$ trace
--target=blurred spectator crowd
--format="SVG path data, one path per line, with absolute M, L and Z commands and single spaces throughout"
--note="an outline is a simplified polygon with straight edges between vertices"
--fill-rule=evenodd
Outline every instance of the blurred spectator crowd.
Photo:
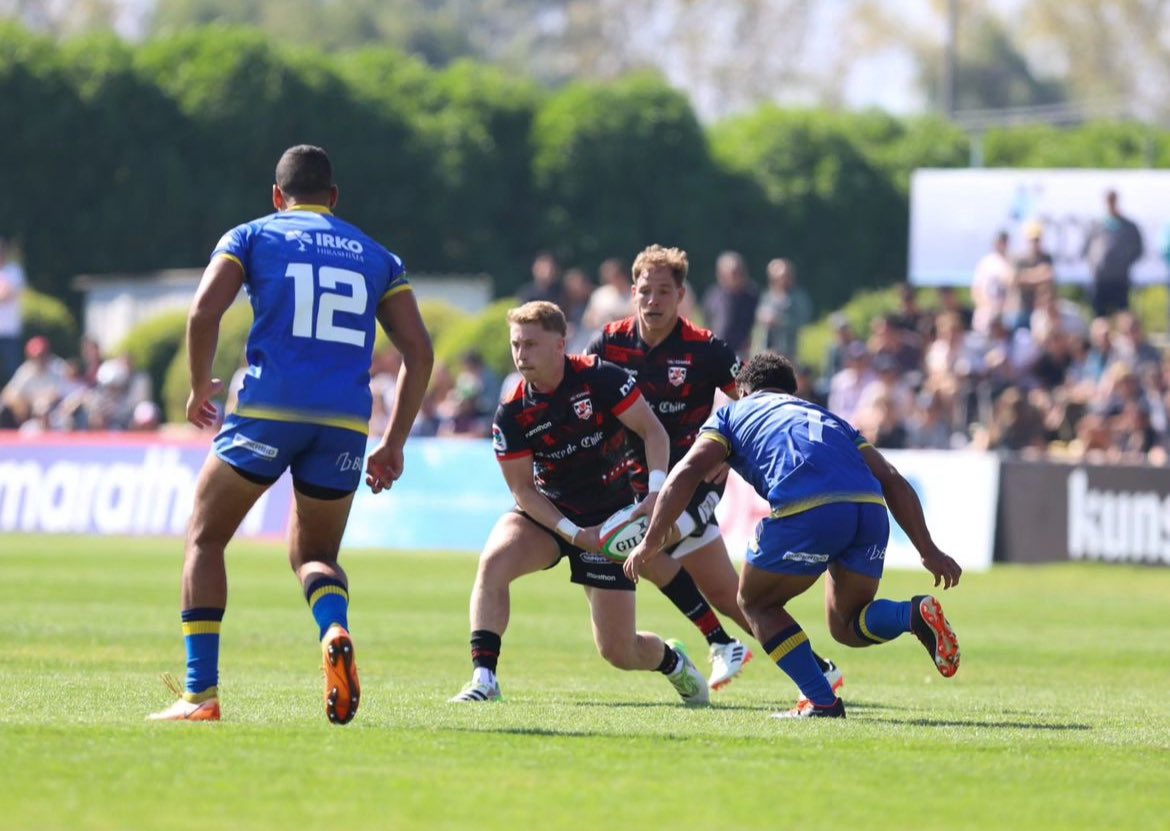
M 1140 254 L 1142 244 L 1118 212 L 1115 194 L 1108 207 L 1116 222 L 1091 239 L 1085 256 L 1102 261 L 1080 304 L 1058 290 L 1053 260 L 1044 247 L 1044 227 L 1035 222 L 1024 225 L 1020 250 L 1012 251 L 1008 234 L 996 234 L 990 251 L 974 266 L 970 295 L 945 286 L 927 293 L 899 285 L 897 311 L 874 317 L 861 332 L 840 312 L 829 317 L 833 337 L 820 366 L 798 364 L 800 394 L 849 420 L 879 448 L 971 449 L 1082 461 L 1167 464 L 1170 459 L 1170 352 L 1153 344 L 1129 307 L 1128 265 Z M 53 430 L 152 430 L 162 418 L 153 400 L 150 379 L 126 357 L 103 358 L 95 342 L 83 338 L 77 359 L 67 361 L 53 354 L 47 339 L 35 336 L 24 343 L 24 360 L 0 393 L 0 428 L 32 433 Z M 714 282 L 699 300 L 688 288 L 680 313 L 708 327 L 744 357 L 763 349 L 798 357 L 802 330 L 815 320 L 814 307 L 791 261 L 778 257 L 767 264 L 762 288 L 751 278 L 743 257 L 731 250 L 717 257 Z M 533 261 L 531 280 L 517 292 L 518 301 L 549 300 L 567 313 L 569 352 L 581 352 L 604 325 L 632 314 L 630 267 L 617 258 L 602 262 L 595 281 L 583 268 L 562 270 L 552 253 L 539 253 Z M 468 351 L 452 369 L 438 364 L 413 433 L 419 436 L 487 437 L 498 401 L 515 387 L 517 374 L 501 379 L 477 351 Z M 381 434 L 394 408 L 400 359 L 391 348 L 376 352 L 370 378 L 374 404 L 370 434 Z M 1109 246 L 1125 247 L 1123 257 Z M 919 305 L 929 295 L 930 309 Z M 230 387 L 237 390 L 242 371 Z
M 840 313 L 830 316 L 833 339 L 820 366 L 798 365 L 801 395 L 823 405 L 855 424 L 877 446 L 889 449 L 973 449 L 1075 461 L 1168 464 L 1170 460 L 1170 352 L 1152 343 L 1137 317 L 1128 310 L 1129 285 L 1085 288 L 1085 302 L 1076 302 L 1058 290 L 1053 261 L 1044 246 L 1044 227 L 1034 222 L 1023 226 L 1021 250 L 1012 252 L 1007 233 L 997 235 L 988 254 L 975 266 L 970 297 L 949 286 L 923 293 L 906 284 L 898 287 L 898 309 L 872 318 L 866 331 L 859 331 Z M 798 356 L 801 330 L 815 320 L 813 305 L 788 259 L 769 261 L 762 290 L 751 278 L 741 255 L 725 251 L 716 261 L 716 280 L 698 304 L 686 299 L 681 313 L 704 324 L 745 356 L 765 349 Z M 561 273 L 553 256 L 541 253 L 533 264 L 533 279 L 518 295 L 520 301 L 543 299 L 561 304 L 569 321 L 569 351 L 581 351 L 604 324 L 632 314 L 629 271 L 620 260 L 607 260 L 601 267 L 596 288 L 580 268 Z M 471 353 L 455 375 L 439 369 L 416 430 L 423 435 L 487 435 L 497 399 L 514 388 L 516 374 L 500 381 Z M 931 308 L 920 306 L 920 296 L 930 296 Z
M 863 338 L 845 320 L 838 319 L 824 374 L 819 380 L 806 375 L 807 395 L 850 421 L 878 447 L 944 449 L 970 448 L 1075 461 L 1167 464 L 1170 434 L 1170 358 L 1150 342 L 1137 319 L 1129 310 L 1092 318 L 1077 304 L 1060 296 L 1051 283 L 1040 283 L 1035 294 L 1035 307 L 1026 319 L 990 314 L 981 302 L 965 308 L 951 289 L 938 292 L 943 309 L 927 312 L 918 307 L 914 290 L 904 287 L 900 311 L 875 318 Z
M 104 358 L 96 342 L 86 337 L 79 345 L 80 358 L 65 360 L 55 354 L 47 338 L 34 335 L 24 344 L 24 359 L 0 392 L 0 429 L 18 429 L 21 433 L 32 434 L 53 431 L 96 431 L 155 430 L 160 424 L 162 413 L 152 397 L 152 385 L 148 375 L 138 370 L 128 356 Z

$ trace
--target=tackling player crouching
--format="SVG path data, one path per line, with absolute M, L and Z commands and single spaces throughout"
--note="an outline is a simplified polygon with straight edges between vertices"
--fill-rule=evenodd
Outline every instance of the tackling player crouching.
M 501 698 L 496 668 L 510 612 L 510 584 L 520 576 L 555 566 L 563 557 L 569 560 L 572 581 L 583 586 L 590 605 L 595 643 L 602 657 L 619 669 L 662 672 L 687 704 L 705 704 L 708 698 L 707 682 L 680 648 L 652 633 L 636 631 L 634 584 L 622 574 L 622 568 L 599 553 L 599 527 L 607 517 L 634 501 L 627 474 L 626 429 L 635 432 L 645 444 L 648 462 L 653 470 L 665 471 L 669 456 L 668 437 L 627 372 L 593 356 L 565 355 L 566 321 L 556 305 L 538 300 L 508 311 L 512 358 L 523 379 L 499 408 L 493 426 L 493 444 L 503 475 L 518 507 L 497 520 L 480 557 L 470 603 L 472 679 L 452 702 L 484 702 Z M 652 511 L 655 496 L 649 495 L 641 512 Z

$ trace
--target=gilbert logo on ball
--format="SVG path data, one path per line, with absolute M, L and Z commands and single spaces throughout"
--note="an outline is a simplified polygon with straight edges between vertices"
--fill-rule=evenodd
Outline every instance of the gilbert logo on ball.
M 615 562 L 623 562 L 644 537 L 649 523 L 647 517 L 641 516 L 631 520 L 631 516 L 637 507 L 636 503 L 622 509 L 613 514 L 600 528 L 600 541 L 602 553 L 609 559 Z

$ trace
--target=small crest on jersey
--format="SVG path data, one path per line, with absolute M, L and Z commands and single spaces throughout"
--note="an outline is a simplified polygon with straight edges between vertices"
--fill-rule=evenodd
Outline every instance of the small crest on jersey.
M 500 453 L 506 452 L 507 448 L 505 437 L 502 431 L 498 425 L 493 424 L 492 429 L 492 442 L 493 450 Z
M 310 234 L 303 230 L 288 230 L 285 235 L 286 241 L 295 241 L 298 245 L 298 252 L 303 252 L 307 250 L 306 245 L 312 244 L 313 240 Z
M 592 417 L 593 413 L 592 403 L 590 398 L 585 398 L 573 403 L 574 411 L 579 419 L 586 420 Z
M 687 372 L 687 367 L 683 366 L 668 366 L 668 380 L 671 385 L 680 386 L 685 383 Z

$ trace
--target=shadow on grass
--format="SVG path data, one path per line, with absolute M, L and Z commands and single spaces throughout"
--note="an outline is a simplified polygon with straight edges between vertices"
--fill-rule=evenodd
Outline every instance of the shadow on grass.
M 594 731 L 568 730 L 534 727 L 517 727 L 471 727 L 459 728 L 447 727 L 443 729 L 448 732 L 502 734 L 531 737 L 578 738 L 596 739 L 627 738 L 649 739 L 657 741 L 692 742 L 700 735 L 652 734 L 633 735 L 617 730 L 600 730 Z
M 714 702 L 708 707 L 689 707 L 673 702 L 633 702 L 627 701 L 617 702 L 563 701 L 564 705 L 585 708 L 620 709 L 637 708 L 651 709 L 668 707 L 691 711 L 700 712 L 704 710 L 727 711 L 765 711 L 769 709 L 768 705 L 758 704 L 727 704 Z
M 924 727 L 964 727 L 1011 730 L 1043 730 L 1060 732 L 1065 731 L 1089 731 L 1094 728 L 1089 724 L 1071 723 L 1067 724 L 1015 721 L 977 721 L 937 720 L 925 718 L 907 719 L 885 718 L 873 719 L 876 723 L 899 724 Z
M 746 711 L 766 713 L 790 709 L 795 704 L 795 697 L 790 702 L 754 703 L 729 703 L 713 699 L 709 709 L 716 711 Z M 557 703 L 570 706 L 592 708 L 616 709 L 627 708 L 651 708 L 680 706 L 670 702 L 602 702 L 580 701 L 561 701 Z M 907 709 L 903 707 L 875 703 L 853 702 L 845 699 L 847 712 L 860 711 L 894 711 Z M 705 708 L 684 708 L 683 709 L 700 711 Z

